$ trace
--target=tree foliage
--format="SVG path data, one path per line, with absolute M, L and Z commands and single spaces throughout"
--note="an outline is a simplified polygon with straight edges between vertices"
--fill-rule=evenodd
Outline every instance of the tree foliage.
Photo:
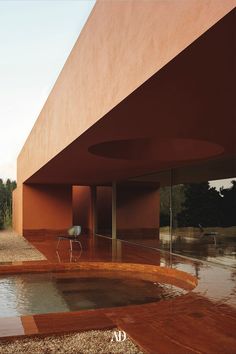
M 180 185 L 172 187 L 172 204 L 173 226 L 176 227 L 196 227 L 200 224 L 206 227 L 216 227 L 218 226 L 227 227 L 236 225 L 236 181 L 231 181 L 232 186 L 229 188 L 221 188 L 219 192 L 214 188 L 210 186 L 208 182 Z M 161 188 L 160 195 L 161 200 L 160 207 L 160 226 L 168 226 L 170 222 L 170 187 Z
M 16 182 L 9 179 L 4 183 L 2 179 L 0 179 L 0 228 L 3 228 L 11 225 L 12 215 L 12 192 L 16 187 Z
M 194 226 L 196 227 L 200 224 L 211 227 L 216 226 L 220 226 L 220 211 L 221 197 L 219 193 L 215 188 L 210 188 L 209 182 L 205 182 L 201 183 L 190 184 L 185 187 L 185 200 L 183 204 L 183 210 L 179 213 L 177 217 L 178 221 L 178 226 Z

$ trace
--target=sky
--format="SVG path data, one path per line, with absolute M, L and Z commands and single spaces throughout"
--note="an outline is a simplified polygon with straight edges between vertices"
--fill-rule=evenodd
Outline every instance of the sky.
M 62 68 L 96 1 L 84 0 L 39 0 L 17 1 L 0 0 L 0 176 L 3 180 L 7 178 L 16 179 L 16 159 L 40 112 Z

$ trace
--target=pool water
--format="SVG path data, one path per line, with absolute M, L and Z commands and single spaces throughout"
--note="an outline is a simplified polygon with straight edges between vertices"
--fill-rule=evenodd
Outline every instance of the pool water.
M 84 275 L 79 272 L 71 274 L 67 273 L 49 273 L 23 274 L 0 276 L 0 317 L 7 317 L 33 314 L 59 312 L 77 311 L 89 309 L 123 306 L 135 304 L 141 304 L 171 299 L 177 296 L 183 295 L 186 291 L 171 285 L 131 278 L 112 278 L 99 276 L 99 277 Z

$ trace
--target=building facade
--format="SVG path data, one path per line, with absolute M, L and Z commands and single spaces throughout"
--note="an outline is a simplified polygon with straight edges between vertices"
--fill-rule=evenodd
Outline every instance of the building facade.
M 169 228 L 168 234 L 172 235 L 173 229 L 185 224 L 177 214 L 176 197 L 180 186 L 236 177 L 236 127 L 234 105 L 235 97 L 235 0 L 207 0 L 139 1 L 127 0 L 123 1 L 98 1 L 63 68 L 17 160 L 17 187 L 13 196 L 13 228 L 21 235 L 38 235 L 42 233 L 57 233 L 73 224 L 81 224 L 84 231 L 135 241 L 152 246 L 160 236 L 160 226 Z M 162 213 L 164 206 L 169 212 Z M 199 215 L 199 225 L 203 221 Z

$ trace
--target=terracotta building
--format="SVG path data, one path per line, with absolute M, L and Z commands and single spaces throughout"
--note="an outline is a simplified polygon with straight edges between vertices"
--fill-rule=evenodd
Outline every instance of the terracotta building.
M 73 224 L 80 224 L 85 232 L 94 232 L 113 237 L 144 239 L 158 238 L 160 222 L 160 188 L 186 183 L 232 178 L 236 176 L 236 153 L 235 140 L 236 136 L 235 101 L 235 0 L 210 0 L 128 1 L 98 1 L 95 6 L 60 74 L 17 160 L 17 188 L 14 192 L 13 209 L 14 229 L 20 234 L 57 233 Z M 170 227 L 173 221 L 170 206 Z

